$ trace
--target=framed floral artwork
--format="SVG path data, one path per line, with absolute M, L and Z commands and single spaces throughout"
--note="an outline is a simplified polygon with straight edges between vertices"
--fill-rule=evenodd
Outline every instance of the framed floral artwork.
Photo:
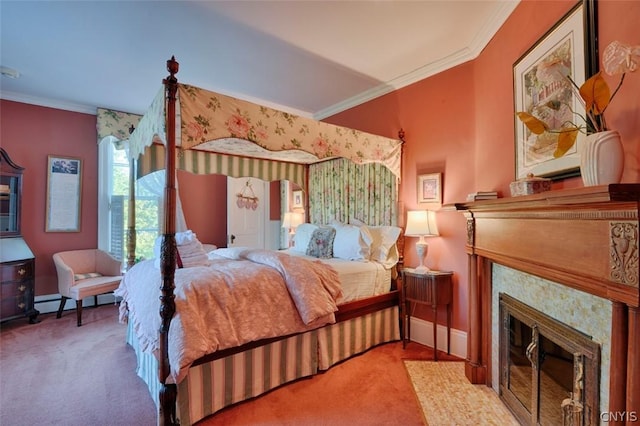
M 417 189 L 417 198 L 418 203 L 442 203 L 442 173 L 431 173 L 429 174 L 423 174 L 418 176 Z
M 303 208 L 303 191 L 301 190 L 296 190 L 292 191 L 292 208 Z
M 528 113 L 543 121 L 549 129 L 558 130 L 584 115 L 584 107 L 574 87 L 582 84 L 587 77 L 597 72 L 598 64 L 596 13 L 596 2 L 592 0 L 583 0 L 574 7 L 524 54 L 513 66 L 514 83 L 514 101 L 515 111 Z M 585 135 L 580 134 L 571 149 L 560 157 L 554 157 L 558 141 L 558 132 L 547 132 L 535 135 L 518 118 L 514 116 L 515 130 L 516 179 L 524 178 L 530 174 L 558 179 L 579 175 L 580 151 Z

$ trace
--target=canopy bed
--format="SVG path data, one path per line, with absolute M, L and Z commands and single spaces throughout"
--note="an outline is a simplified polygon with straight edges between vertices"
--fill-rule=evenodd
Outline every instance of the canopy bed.
M 177 82 L 178 63 L 172 58 L 166 63 L 169 73 L 160 92 L 129 138 L 131 158 L 137 159 L 139 175 L 164 167 L 166 175 L 164 197 L 165 215 L 157 265 L 148 260 L 132 266 L 123 279 L 121 314 L 129 320 L 127 340 L 135 349 L 138 357 L 138 374 L 145 380 L 159 409 L 159 424 L 191 424 L 231 404 L 251 398 L 290 381 L 314 374 L 375 345 L 399 339 L 398 291 L 395 281 L 402 256 L 401 231 L 396 226 L 402 140 L 390 139 L 289 114 Z M 288 180 L 298 183 L 305 191 L 307 218 L 323 226 L 307 223 L 296 235 L 296 249 L 279 252 L 231 248 L 212 251 L 193 268 L 181 268 L 182 253 L 178 239 L 192 237 L 176 230 L 176 172 L 179 168 L 195 173 L 219 173 L 235 177 L 253 176 L 266 180 Z M 373 220 L 363 216 L 360 223 L 331 208 L 325 213 L 312 201 L 313 208 L 309 211 L 309 193 L 322 193 L 321 189 L 310 189 L 309 166 L 329 160 L 380 166 L 393 179 L 392 195 L 384 193 L 379 201 L 367 203 L 384 208 Z M 243 287 L 247 296 L 270 292 L 249 287 L 251 279 L 247 278 L 250 268 L 274 277 L 270 282 L 285 280 L 279 287 L 290 290 L 278 303 L 278 314 L 296 317 L 295 326 L 252 336 L 233 336 L 230 342 L 220 343 L 235 332 L 235 325 L 222 322 L 232 314 L 214 314 L 207 306 L 226 304 L 220 299 L 227 287 Z M 158 282 L 157 296 L 137 295 L 140 299 L 151 298 L 151 311 L 143 311 L 133 295 L 143 283 Z M 189 289 L 198 295 L 189 298 L 204 300 L 203 316 L 192 316 L 184 300 Z M 343 287 L 349 274 L 354 277 L 354 265 L 361 283 L 378 283 L 371 292 Z M 253 301 L 243 321 L 264 314 L 259 309 L 272 303 L 268 298 Z M 341 259 L 326 259 L 319 236 L 324 232 Z M 212 275 L 223 275 L 220 286 L 205 295 L 198 283 L 213 281 Z M 192 340 L 215 343 L 185 358 Z M 195 339 L 182 334 L 188 323 L 203 323 Z M 305 304 L 308 290 L 316 293 L 309 298 L 323 300 L 322 309 Z M 224 336 L 204 336 L 215 328 Z M 306 280 L 300 287 L 294 282 L 301 274 Z M 138 332 L 146 327 L 156 334 L 142 335 Z M 315 183 L 322 181 L 321 172 L 317 172 Z M 374 265 L 372 270 L 362 270 L 365 264 Z M 293 314 L 284 313 L 286 305 L 291 307 Z M 238 303 L 237 295 L 228 297 Z

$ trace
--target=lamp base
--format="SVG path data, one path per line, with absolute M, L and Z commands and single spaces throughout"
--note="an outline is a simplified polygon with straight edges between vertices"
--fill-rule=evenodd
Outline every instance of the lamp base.
M 415 272 L 422 274 L 429 272 L 431 270 L 426 266 L 424 264 L 424 259 L 426 258 L 428 250 L 428 244 L 425 242 L 423 237 L 421 236 L 420 240 L 416 244 L 416 249 L 420 262 L 419 266 L 415 268 Z
M 427 267 L 423 265 L 420 265 L 414 269 L 414 272 L 420 274 L 425 274 L 431 271 L 430 268 Z

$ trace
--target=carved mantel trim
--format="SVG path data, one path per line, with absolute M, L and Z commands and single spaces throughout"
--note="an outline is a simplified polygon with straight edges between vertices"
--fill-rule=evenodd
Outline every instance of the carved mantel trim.
M 611 366 L 628 365 L 626 375 L 611 374 L 610 408 L 623 408 L 629 411 L 640 411 L 640 338 L 633 334 L 640 330 L 639 255 L 639 236 L 640 184 L 616 184 L 546 192 L 525 196 L 456 204 L 444 207 L 462 211 L 467 219 L 467 252 L 469 256 L 469 323 L 466 374 L 471 382 L 490 385 L 492 362 L 489 349 L 491 338 L 491 300 L 491 263 L 497 263 L 541 277 L 612 301 L 616 308 L 612 323 L 612 345 L 616 350 L 611 359 Z
M 610 274 L 611 281 L 633 287 L 638 288 L 639 284 L 638 276 L 639 264 L 638 236 L 639 232 L 638 222 L 637 217 L 635 221 L 630 221 L 610 222 L 610 229 L 609 233 L 610 243 Z

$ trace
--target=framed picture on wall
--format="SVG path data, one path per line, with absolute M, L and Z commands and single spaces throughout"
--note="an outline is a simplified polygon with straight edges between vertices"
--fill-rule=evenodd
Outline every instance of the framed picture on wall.
M 525 53 L 514 65 L 514 106 L 516 112 L 526 112 L 542 120 L 549 129 L 559 129 L 567 123 L 579 123 L 585 112 L 574 84 L 579 86 L 590 76 L 598 71 L 598 56 L 596 39 L 595 2 L 591 0 L 583 0 L 573 8 Z M 524 178 L 530 174 L 558 179 L 579 175 L 580 151 L 585 135 L 580 133 L 575 143 L 569 151 L 561 157 L 555 158 L 554 153 L 558 144 L 558 133 L 548 131 L 538 135 L 531 132 L 516 115 L 515 120 L 515 163 L 516 179 Z
M 295 190 L 291 192 L 293 197 L 292 200 L 292 208 L 303 208 L 303 191 L 301 190 Z
M 78 158 L 49 155 L 48 161 L 46 205 L 46 232 L 80 232 L 82 172 L 82 160 Z
M 417 187 L 417 199 L 418 203 L 442 203 L 442 173 L 431 173 L 429 174 L 423 174 L 418 176 Z

